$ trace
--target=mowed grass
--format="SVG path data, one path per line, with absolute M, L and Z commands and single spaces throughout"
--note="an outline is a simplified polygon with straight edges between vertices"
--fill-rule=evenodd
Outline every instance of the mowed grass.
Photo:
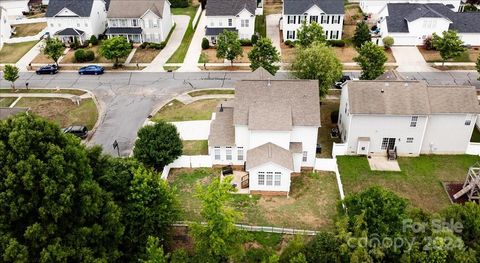
M 18 98 L 14 97 L 6 97 L 4 98 L 0 97 L 0 107 L 8 107 Z
M 183 63 L 184 60 L 195 31 L 194 27 L 196 26 L 192 24 L 198 7 L 194 6 L 190 6 L 186 8 L 172 8 L 171 11 L 173 15 L 188 15 L 190 18 L 189 25 L 187 28 L 180 45 L 172 56 L 168 59 L 167 63 Z
M 238 223 L 254 225 L 267 226 L 284 227 L 302 229 L 332 230 L 339 196 L 335 176 L 333 173 L 324 172 L 320 173 L 303 174 L 292 178 L 291 192 L 289 197 L 281 196 L 251 196 L 247 195 L 233 194 L 233 200 L 230 205 L 243 214 L 243 218 L 240 219 Z M 220 175 L 220 171 L 213 169 L 174 169 L 169 176 L 168 180 L 177 190 L 180 203 L 183 207 L 182 220 L 188 220 L 199 221 L 203 219 L 200 214 L 201 208 L 201 202 L 195 196 L 195 189 L 200 185 L 206 185 L 210 183 L 213 178 Z
M 208 140 L 186 140 L 182 141 L 183 145 L 183 155 L 208 155 Z
M 47 22 L 42 22 L 38 23 L 34 23 L 26 24 L 14 25 L 16 34 L 12 36 L 13 38 L 17 37 L 21 37 L 32 36 L 36 35 L 40 32 L 47 26 Z
M 213 89 L 211 90 L 201 90 L 195 91 L 188 93 L 189 96 L 194 97 L 208 95 L 231 95 L 235 94 L 235 90 L 231 89 Z
M 426 156 L 398 158 L 398 162 L 402 172 L 393 172 L 371 171 L 367 159 L 363 157 L 339 156 L 337 160 L 344 188 L 346 194 L 362 191 L 371 186 L 377 185 L 384 187 L 409 200 L 411 206 L 423 209 L 429 212 L 437 212 L 445 208 L 450 205 L 449 199 L 442 185 L 442 182 L 451 181 L 464 182 L 469 167 L 480 160 L 479 156 L 463 155 L 426 155 Z
M 255 21 L 255 32 L 260 34 L 261 37 L 266 37 L 266 17 L 263 15 L 257 15 Z
M 215 111 L 216 107 L 221 100 L 217 99 L 209 99 L 205 100 L 200 100 L 186 105 L 176 99 L 168 103 L 161 109 L 155 114 L 152 120 L 156 122 L 161 121 L 171 122 L 178 121 L 206 120 L 210 120 L 213 111 Z
M 3 46 L 0 51 L 0 63 L 15 63 L 19 61 L 29 50 L 33 48 L 38 41 L 28 41 L 30 42 L 12 43 L 5 43 Z
M 81 90 L 71 89 L 58 89 L 60 90 L 52 89 L 30 89 L 20 88 L 18 86 L 15 92 L 13 89 L 0 89 L 0 94 L 3 93 L 52 93 L 67 94 L 71 94 L 79 96 L 85 94 L 86 92 Z
M 70 100 L 57 98 L 21 98 L 15 107 L 26 107 L 30 108 L 30 112 L 36 114 L 56 123 L 61 127 L 66 127 L 72 125 L 85 125 L 89 130 L 93 128 L 98 118 L 98 114 L 96 106 L 93 99 L 82 100 L 78 106 Z

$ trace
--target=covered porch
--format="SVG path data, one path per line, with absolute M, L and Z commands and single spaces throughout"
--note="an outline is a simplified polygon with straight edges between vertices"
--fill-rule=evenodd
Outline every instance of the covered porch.
M 111 27 L 107 29 L 106 34 L 109 38 L 116 36 L 122 36 L 126 38 L 129 42 L 138 43 L 143 43 L 144 41 L 142 32 L 143 32 L 141 28 L 139 27 Z
M 224 30 L 236 32 L 238 33 L 238 31 L 236 28 L 232 27 L 224 27 L 214 28 L 206 27 L 205 35 L 206 37 L 210 42 L 210 44 L 215 45 L 216 45 L 218 35 L 224 32 Z
M 85 42 L 86 38 L 85 33 L 84 31 L 72 28 L 66 28 L 55 33 L 54 36 L 58 38 L 63 43 L 67 45 L 69 45 L 75 42 L 76 41 L 82 46 Z

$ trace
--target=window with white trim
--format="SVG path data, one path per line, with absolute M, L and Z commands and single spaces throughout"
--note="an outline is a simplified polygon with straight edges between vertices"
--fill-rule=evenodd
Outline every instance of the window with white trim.
M 307 19 L 307 16 L 303 15 L 301 16 L 299 16 L 299 24 L 300 24 L 304 23 Z
M 302 156 L 302 162 L 307 162 L 308 158 L 308 152 L 307 151 L 303 151 Z
M 326 21 L 326 16 L 327 15 L 323 14 L 321 16 L 321 24 L 324 24 Z
M 237 150 L 237 160 L 239 161 L 243 161 L 244 159 L 244 152 L 243 147 L 238 147 Z
M 312 22 L 318 23 L 318 16 L 310 16 L 310 23 L 314 23 Z
M 295 24 L 295 17 L 297 16 L 287 16 L 287 24 Z
M 413 143 L 414 138 L 412 137 L 407 137 L 406 142 L 407 143 Z
M 229 27 L 233 26 L 233 21 L 230 17 L 228 20 L 228 25 Z
M 132 19 L 132 25 L 133 27 L 137 27 L 138 25 L 138 19 Z
M 411 118 L 410 127 L 416 127 L 417 125 L 418 120 L 418 116 L 412 116 Z
M 275 172 L 274 183 L 275 186 L 280 186 L 281 184 L 281 174 L 282 176 L 281 172 Z
M 242 19 L 241 22 L 241 27 L 249 27 L 249 20 L 247 19 Z
M 265 185 L 265 172 L 258 172 L 258 185 Z
M 325 30 L 325 38 L 328 39 L 329 33 L 329 31 L 327 30 Z
M 272 186 L 273 184 L 273 172 L 267 172 L 266 175 L 266 185 L 268 186 Z
M 382 150 L 386 150 L 388 146 L 388 140 L 390 139 L 386 138 L 383 138 L 382 141 L 381 148 Z
M 295 31 L 287 31 L 287 39 L 295 39 Z
M 232 160 L 232 148 L 230 147 L 226 147 L 226 160 Z
M 220 160 L 221 157 L 220 152 L 220 147 L 215 147 L 214 150 L 214 156 L 215 160 Z
M 340 16 L 332 16 L 332 24 L 339 24 L 340 22 Z
M 331 39 L 335 39 L 335 40 L 339 38 L 339 32 L 338 30 L 335 30 L 331 31 Z

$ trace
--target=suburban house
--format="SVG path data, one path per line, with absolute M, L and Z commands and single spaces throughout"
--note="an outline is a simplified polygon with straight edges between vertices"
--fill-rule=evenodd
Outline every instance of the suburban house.
M 257 0 L 208 0 L 206 7 L 206 17 L 207 23 L 205 35 L 212 45 L 216 45 L 217 36 L 225 30 L 237 32 L 240 39 L 251 39 L 251 37 L 254 33 L 255 22 L 255 18 L 257 7 Z
M 449 8 L 454 11 L 459 11 L 461 6 L 462 2 L 461 0 L 360 0 L 359 5 L 363 12 L 370 15 L 376 15 L 384 8 L 386 4 L 397 3 L 411 3 L 424 4 L 437 3 L 446 5 Z
M 83 44 L 87 40 L 93 35 L 97 36 L 104 33 L 106 28 L 106 18 L 109 0 L 54 0 L 50 0 L 49 3 L 46 14 L 47 26 L 47 31 L 50 35 L 58 38 L 66 44 L 72 43 L 76 40 L 79 44 Z
M 135 1 L 127 0 L 111 0 L 110 6 L 107 14 L 108 26 L 106 33 L 107 37 L 118 36 L 124 36 L 130 41 L 135 43 L 152 42 L 159 43 L 166 40 L 174 24 L 172 15 L 170 9 L 170 2 L 167 0 L 139 0 Z
M 387 36 L 394 37 L 394 45 L 422 45 L 425 39 L 435 33 L 440 34 L 445 31 L 450 30 L 455 30 L 465 45 L 480 45 L 480 12 L 455 12 L 445 5 L 441 4 L 421 4 L 399 3 L 393 4 L 388 4 L 381 10 L 376 33 L 372 40 L 378 44 L 382 44 L 380 40 Z
M 338 124 L 341 138 L 346 145 L 346 155 L 386 155 L 388 150 L 393 151 L 400 156 L 417 156 L 421 154 L 465 154 L 468 145 L 480 110 L 475 88 L 464 86 L 429 86 L 421 81 L 349 81 L 342 89 L 340 104 Z
M 248 181 L 248 194 L 262 193 L 288 195 L 290 187 L 292 173 L 300 173 L 301 169 L 313 169 L 315 164 L 317 136 L 320 125 L 320 112 L 318 82 L 308 80 L 280 80 L 261 79 L 240 81 L 236 84 L 234 100 L 223 102 L 218 106 L 211 122 L 208 146 L 213 165 L 231 165 L 244 169 L 247 174 L 244 181 Z
M 11 27 L 9 21 L 7 17 L 7 10 L 0 6 L 0 48 L 2 47 L 4 42 L 11 37 Z
M 302 25 L 304 21 L 308 24 L 314 22 L 315 22 L 321 25 L 325 33 L 326 38 L 330 40 L 339 40 L 342 38 L 342 34 L 344 17 L 344 2 L 341 0 L 283 0 L 283 14 L 280 27 L 281 27 L 283 34 L 283 40 L 297 40 L 297 31 Z
M 20 17 L 24 17 L 23 12 L 28 12 L 29 10 L 29 5 L 28 7 L 29 0 L 1 0 L 0 3 L 0 7 L 2 7 L 6 10 L 8 14 L 8 18 L 13 20 Z

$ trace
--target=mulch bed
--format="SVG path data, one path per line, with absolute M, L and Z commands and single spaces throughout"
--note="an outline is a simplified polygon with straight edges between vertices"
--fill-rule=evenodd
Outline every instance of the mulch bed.
M 468 195 L 467 193 L 460 197 L 461 198 L 456 199 L 453 197 L 456 193 L 462 189 L 463 189 L 463 184 L 465 183 L 453 182 L 444 182 L 442 183 L 452 203 L 461 204 L 463 204 L 469 201 L 468 199 Z

